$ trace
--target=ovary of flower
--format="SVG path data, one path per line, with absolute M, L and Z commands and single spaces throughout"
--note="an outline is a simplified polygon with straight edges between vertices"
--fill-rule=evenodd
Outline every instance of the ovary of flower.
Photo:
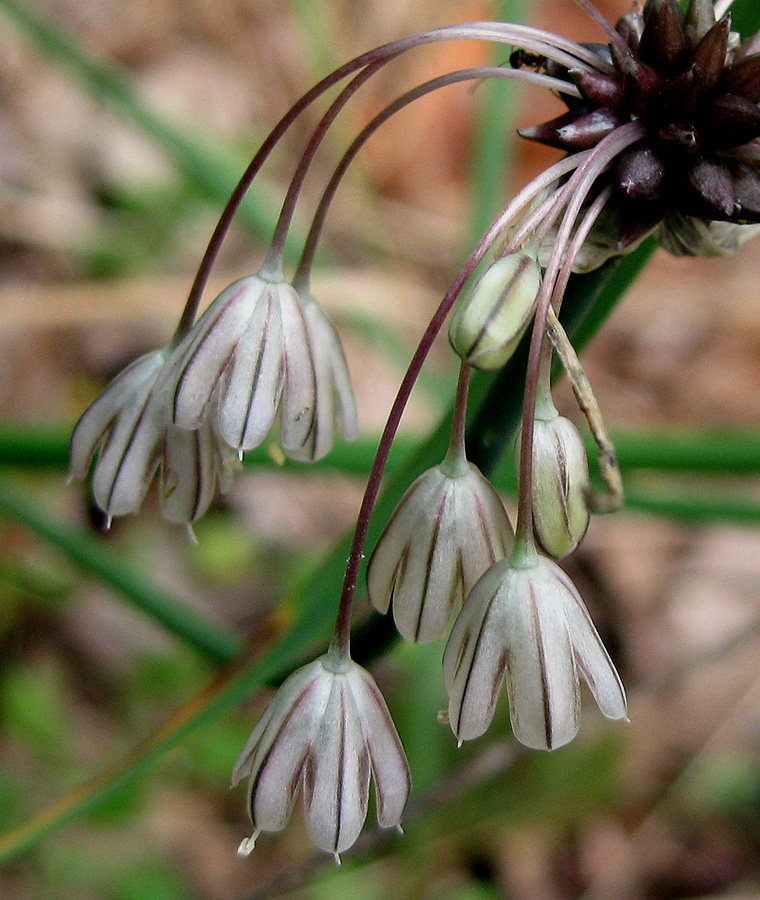
M 477 468 L 463 459 L 452 462 L 448 460 L 424 473 L 411 485 L 397 506 L 374 550 L 367 570 L 367 585 L 371 602 L 381 613 L 386 613 L 392 601 L 394 619 L 399 631 L 407 640 L 423 643 L 442 638 L 467 593 L 488 567 L 508 553 L 512 545 L 512 529 L 498 494 Z
M 444 654 L 444 677 L 449 699 L 449 721 L 459 742 L 483 735 L 492 720 L 502 680 L 506 680 L 514 736 L 525 745 L 536 749 L 553 749 L 568 743 L 578 732 L 580 717 L 579 672 L 588 684 L 602 713 L 612 720 L 626 717 L 626 700 L 623 686 L 579 595 L 569 578 L 555 562 L 534 552 L 516 551 L 511 558 L 495 564 L 474 587 L 452 629 Z
M 168 421 L 166 398 L 156 390 L 156 381 L 164 363 L 165 351 L 154 351 L 139 358 L 117 375 L 81 416 L 72 434 L 70 454 L 70 470 L 72 477 L 85 478 L 93 457 L 98 452 L 93 474 L 93 494 L 96 504 L 109 517 L 125 515 L 138 510 L 143 500 L 160 460 L 162 438 Z
M 351 847 L 358 837 L 367 815 L 370 777 L 374 775 L 378 823 L 384 827 L 398 826 L 412 786 L 406 757 L 384 701 L 371 675 L 346 657 L 331 652 L 292 674 L 277 691 L 239 756 L 232 773 L 232 786 L 247 777 L 250 816 L 254 827 L 254 836 L 241 844 L 240 853 L 250 853 L 258 833 L 282 831 L 289 819 L 302 784 L 308 833 L 316 846 L 336 856 Z
M 280 439 L 285 451 L 299 451 L 307 441 L 312 428 L 316 398 L 315 376 L 304 312 L 296 291 L 284 281 L 270 281 L 254 274 L 233 283 L 215 299 L 177 349 L 167 366 L 173 389 L 173 421 L 180 427 L 193 430 L 209 419 L 222 439 L 241 454 L 260 445 L 271 429 L 280 411 Z

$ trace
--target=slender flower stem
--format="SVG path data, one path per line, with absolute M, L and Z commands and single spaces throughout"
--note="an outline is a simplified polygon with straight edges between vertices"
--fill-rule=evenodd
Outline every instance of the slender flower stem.
M 415 382 L 432 345 L 453 305 L 480 262 L 502 232 L 534 195 L 534 191 L 525 188 L 495 220 L 470 255 L 445 295 L 427 327 L 399 387 L 379 442 L 377 451 L 365 488 L 349 553 L 331 647 L 334 652 L 349 654 L 351 617 L 354 596 L 370 519 L 378 495 L 383 473 L 399 423 Z M 540 191 L 545 185 L 540 184 L 535 190 Z M 535 181 L 542 182 L 540 175 Z
M 195 318 L 203 291 L 223 241 L 239 205 L 259 171 L 279 141 L 304 110 L 329 89 L 350 75 L 370 66 L 389 61 L 413 48 L 432 43 L 450 40 L 480 40 L 522 46 L 570 68 L 581 68 L 605 72 L 611 68 L 592 51 L 573 42 L 539 29 L 507 23 L 479 22 L 458 26 L 451 26 L 409 36 L 389 43 L 359 55 L 329 74 L 301 97 L 276 124 L 250 163 L 233 192 L 213 232 L 192 284 L 185 307 L 172 340 L 172 345 L 176 345 L 189 330 Z
M 523 407 L 523 421 L 521 435 L 518 506 L 515 545 L 527 545 L 532 539 L 532 464 L 534 421 L 540 363 L 546 328 L 546 319 L 561 265 L 567 253 L 571 231 L 581 208 L 596 180 L 616 156 L 642 136 L 645 127 L 639 122 L 634 121 L 619 127 L 598 144 L 584 163 L 577 168 L 561 191 L 569 199 L 545 273 L 538 299 L 528 359 Z M 543 234 L 538 239 L 540 244 L 549 228 L 541 228 Z
M 452 429 L 449 445 L 445 459 L 445 464 L 448 468 L 456 471 L 466 463 L 466 452 L 465 443 L 467 408 L 468 395 L 471 378 L 471 367 L 462 361 L 460 367 L 453 413 Z
M 564 296 L 575 261 L 596 221 L 606 205 L 612 192 L 612 187 L 606 186 L 590 205 L 583 219 L 577 228 L 568 246 L 562 266 L 555 283 L 552 293 L 552 306 L 558 314 Z
M 284 201 L 273 238 L 260 272 L 264 277 L 281 278 L 282 260 L 285 243 L 300 192 L 316 152 L 329 128 L 341 110 L 361 86 L 377 71 L 399 53 L 395 53 L 391 56 L 374 60 L 350 82 L 332 104 L 315 130 L 300 160 Z M 470 77 L 516 77 L 517 73 L 510 70 L 500 70 L 496 67 L 488 67 L 497 69 L 489 74 L 485 73 Z M 532 45 L 535 38 L 533 34 L 527 33 L 523 35 L 523 46 Z M 564 86 L 558 79 L 549 79 L 554 82 L 551 86 L 554 90 L 561 89 L 566 92 L 567 82 Z M 506 28 L 521 31 L 522 26 L 513 26 L 505 23 Z M 442 76 L 442 82 L 439 86 L 446 85 L 448 76 Z M 546 84 L 542 76 L 538 83 Z M 389 115 L 397 110 L 393 109 Z
M 558 79 L 536 73 L 500 67 L 490 66 L 460 70 L 443 75 L 422 84 L 400 96 L 374 117 L 354 139 L 337 166 L 322 196 L 311 225 L 300 261 L 293 279 L 293 284 L 298 291 L 307 290 L 317 246 L 327 213 L 340 183 L 350 164 L 367 141 L 388 119 L 416 100 L 436 90 L 464 81 L 497 78 L 515 79 L 545 87 L 572 96 L 581 96 L 576 87 Z

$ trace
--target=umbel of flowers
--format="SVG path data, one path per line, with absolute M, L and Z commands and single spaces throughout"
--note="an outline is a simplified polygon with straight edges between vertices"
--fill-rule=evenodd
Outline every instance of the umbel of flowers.
M 368 527 L 398 423 L 429 349 L 453 310 L 448 339 L 462 361 L 447 456 L 410 485 L 375 546 L 366 571 L 369 599 L 380 612 L 391 610 L 401 635 L 417 643 L 446 638 L 442 672 L 449 698 L 448 721 L 459 743 L 485 733 L 505 681 L 514 736 L 528 747 L 551 750 L 571 741 L 580 727 L 580 680 L 586 682 L 602 713 L 613 721 L 627 716 L 624 689 L 577 590 L 557 562 L 581 542 L 592 511 L 613 508 L 622 495 L 619 472 L 593 393 L 557 317 L 571 272 L 590 270 L 654 233 L 663 247 L 681 255 L 732 253 L 759 228 L 760 202 L 760 34 L 742 43 L 730 27 L 729 0 L 691 0 L 684 13 L 674 0 L 650 0 L 611 27 L 586 0 L 576 0 L 600 26 L 606 43 L 585 46 L 540 29 L 499 22 L 470 23 L 417 34 L 366 52 L 328 75 L 286 113 L 257 152 L 219 220 L 171 342 L 127 367 L 84 412 L 72 436 L 71 473 L 81 479 L 92 468 L 93 497 L 108 519 L 137 511 L 158 472 L 163 515 L 190 526 L 209 506 L 217 490 L 227 490 L 240 458 L 277 430 L 283 452 L 305 463 L 327 455 L 341 430 L 348 441 L 357 433 L 356 412 L 341 341 L 310 290 L 312 263 L 327 212 L 344 173 L 367 139 L 392 115 L 427 94 L 455 83 L 505 77 L 547 88 L 564 101 L 568 111 L 521 134 L 559 148 L 564 155 L 515 195 L 484 234 L 444 297 L 419 343 L 393 403 L 361 503 L 329 651 L 283 681 L 235 763 L 233 783 L 246 779 L 253 834 L 239 848 L 249 854 L 259 833 L 285 828 L 301 791 L 309 834 L 318 847 L 337 856 L 354 843 L 366 819 L 370 783 L 374 780 L 378 822 L 385 828 L 399 825 L 411 788 L 408 764 L 387 707 L 372 677 L 350 658 L 351 619 Z M 407 90 L 374 117 L 351 142 L 325 188 L 292 279 L 283 274 L 283 246 L 304 180 L 324 135 L 352 95 L 387 62 L 424 45 L 454 40 L 482 40 L 512 48 L 512 68 L 480 67 L 450 72 Z M 344 80 L 297 163 L 268 252 L 257 272 L 227 287 L 199 316 L 200 301 L 210 269 L 239 202 L 284 133 L 314 101 Z M 498 370 L 531 328 L 518 452 L 518 507 L 514 535 L 500 497 L 465 454 L 465 418 L 471 368 Z M 554 352 L 565 368 L 596 443 L 607 494 L 591 492 L 584 445 L 575 426 L 558 412 L 551 397 L 550 370 Z M 465 293 L 485 257 L 492 259 Z

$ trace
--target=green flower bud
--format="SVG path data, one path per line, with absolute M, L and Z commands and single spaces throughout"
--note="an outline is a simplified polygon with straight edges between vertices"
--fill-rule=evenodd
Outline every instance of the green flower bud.
M 547 411 L 546 416 L 536 417 L 534 428 L 533 455 L 533 514 L 534 532 L 543 549 L 552 557 L 560 560 L 574 550 L 586 532 L 589 520 L 589 512 L 586 497 L 589 486 L 588 462 L 582 438 L 573 423 L 554 410 L 554 415 Z
M 466 299 L 458 307 L 449 326 L 449 340 L 456 353 L 468 364 L 481 370 L 492 371 L 499 369 L 508 361 L 533 316 L 541 281 L 540 269 L 535 257 L 526 252 L 518 252 L 500 258 L 487 269 Z

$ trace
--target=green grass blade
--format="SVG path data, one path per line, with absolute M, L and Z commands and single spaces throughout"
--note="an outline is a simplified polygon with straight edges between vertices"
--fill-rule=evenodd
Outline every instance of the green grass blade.
M 82 569 L 98 578 L 166 628 L 173 634 L 217 664 L 227 662 L 234 658 L 240 650 L 241 640 L 218 624 L 209 621 L 197 612 L 157 587 L 130 565 L 122 564 L 111 549 L 98 539 L 75 528 L 69 523 L 57 521 L 49 511 L 39 508 L 24 494 L 23 490 L 4 478 L 0 482 L 0 514 L 21 523 L 63 554 Z

